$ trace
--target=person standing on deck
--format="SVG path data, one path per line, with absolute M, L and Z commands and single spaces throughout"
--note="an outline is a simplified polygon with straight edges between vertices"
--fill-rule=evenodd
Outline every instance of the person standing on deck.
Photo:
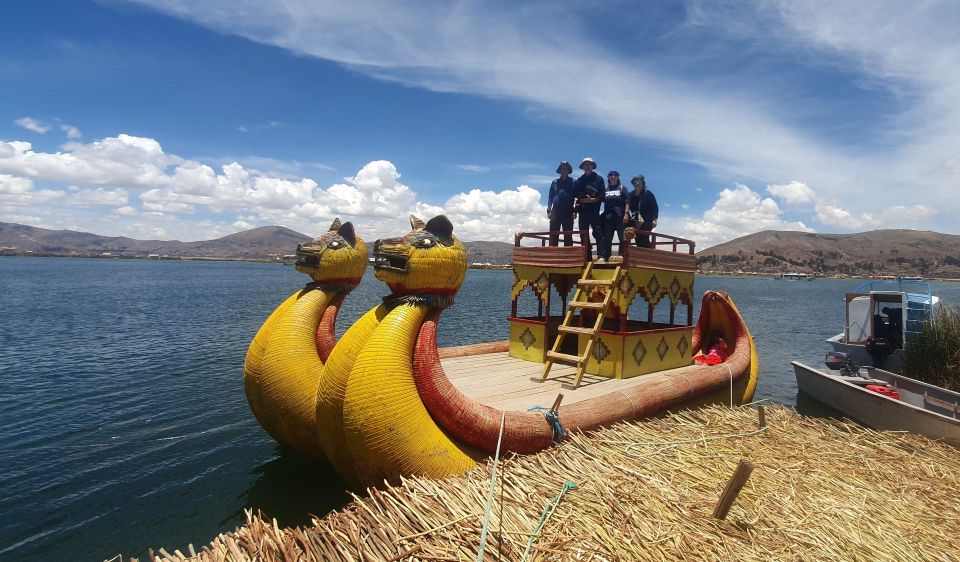
M 582 231 L 591 230 L 598 250 L 598 256 L 603 245 L 603 234 L 600 222 L 600 203 L 605 191 L 605 186 L 603 178 L 595 173 L 596 163 L 592 158 L 588 157 L 582 160 L 579 167 L 585 172 L 575 181 L 575 192 L 577 199 L 577 211 L 579 215 L 578 228 Z M 587 251 L 588 259 L 592 259 L 592 251 L 589 245 L 589 240 L 584 240 L 588 245 Z
M 547 215 L 549 219 L 550 236 L 549 241 L 550 246 L 558 246 L 558 230 L 567 231 L 564 235 L 564 246 L 573 246 L 572 234 L 568 231 L 573 231 L 574 205 L 574 182 L 570 175 L 573 171 L 572 166 L 568 161 L 562 161 L 555 172 L 561 175 L 551 183 L 548 198 Z
M 603 260 L 607 261 L 611 260 L 613 237 L 613 233 L 617 234 L 618 243 L 620 244 L 618 254 L 623 255 L 623 241 L 625 222 L 628 215 L 625 210 L 628 196 L 627 190 L 620 182 L 619 172 L 612 171 L 608 173 L 607 186 L 604 195 L 604 209 L 601 220 L 603 235 L 603 248 L 597 250 Z
M 657 201 L 654 195 L 646 186 L 644 175 L 635 175 L 631 181 L 633 188 L 629 195 L 627 203 L 627 212 L 630 216 L 636 231 L 652 231 L 657 225 L 659 211 Z M 649 235 L 637 235 L 635 239 L 637 247 L 653 247 Z

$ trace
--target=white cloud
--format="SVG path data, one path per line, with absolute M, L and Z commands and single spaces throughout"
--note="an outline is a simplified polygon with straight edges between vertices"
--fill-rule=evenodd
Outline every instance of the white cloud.
M 812 189 L 805 183 L 797 181 L 793 181 L 788 184 L 782 185 L 768 185 L 766 189 L 771 194 L 789 204 L 806 204 L 813 203 L 816 199 L 816 195 Z
M 744 235 L 764 230 L 794 230 L 812 232 L 813 230 L 800 221 L 788 221 L 783 219 L 782 211 L 772 198 L 763 198 L 756 192 L 744 185 L 738 184 L 733 189 L 728 188 L 721 191 L 715 204 L 699 218 L 669 218 L 658 222 L 658 231 L 672 233 L 676 232 L 679 236 L 696 241 L 700 250 Z
M 816 217 L 819 222 L 825 225 L 846 230 L 851 230 L 867 228 L 904 228 L 906 224 L 920 226 L 926 221 L 937 215 L 937 211 L 925 205 L 900 205 L 887 208 L 875 213 L 863 213 L 855 214 L 837 205 L 822 203 L 815 206 Z
M 33 190 L 33 183 L 31 179 L 16 177 L 8 175 L 0 174 L 0 194 L 11 195 L 23 195 Z
M 176 161 L 164 154 L 158 142 L 152 139 L 121 134 L 116 137 L 111 137 L 88 144 L 72 144 L 66 152 L 47 153 L 34 151 L 30 142 L 10 142 L 0 141 L 0 172 L 37 179 L 75 184 L 112 186 L 119 187 L 145 187 L 157 184 L 165 178 L 165 170 Z
M 61 129 L 66 135 L 68 139 L 75 140 L 81 138 L 82 134 L 78 128 L 68 124 L 61 124 Z
M 128 201 L 128 195 L 125 189 L 111 189 L 97 188 L 95 189 L 89 189 L 79 190 L 72 194 L 70 198 L 70 203 L 77 205 L 93 205 L 123 207 L 127 205 Z
M 458 164 L 453 167 L 466 172 L 479 173 L 483 173 L 491 171 L 493 169 L 489 166 L 473 164 Z
M 0 203 L 4 208 L 19 207 L 34 205 L 44 205 L 61 198 L 65 195 L 63 191 L 46 189 L 35 190 L 33 181 L 28 178 L 22 178 L 4 174 L 0 174 Z
M 360 0 L 338 7 L 306 0 L 226 1 L 134 0 L 219 31 L 336 62 L 374 77 L 422 88 L 518 101 L 539 114 L 675 148 L 680 158 L 702 165 L 718 178 L 746 178 L 775 185 L 798 176 L 850 207 L 854 203 L 869 214 L 898 203 L 898 187 L 909 184 L 926 200 L 941 200 L 954 216 L 960 208 L 950 195 L 960 178 L 954 162 L 960 149 L 960 105 L 960 53 L 955 32 L 960 22 L 957 6 L 949 2 L 905 5 L 895 0 L 878 0 L 865 9 L 860 3 L 774 0 L 737 3 L 686 0 L 689 21 L 679 27 L 701 29 L 708 40 L 721 42 L 734 36 L 717 55 L 704 48 L 693 57 L 722 68 L 724 54 L 735 48 L 757 53 L 756 63 L 779 56 L 800 68 L 839 67 L 849 78 L 849 86 L 887 89 L 898 96 L 895 109 L 878 115 L 876 121 L 888 131 L 886 138 L 854 143 L 831 139 L 821 131 L 796 124 L 820 108 L 826 97 L 818 93 L 773 91 L 775 81 L 751 80 L 750 69 L 738 68 L 724 76 L 671 71 L 661 58 L 620 54 L 585 31 L 591 21 L 578 18 L 582 10 L 563 3 L 501 5 L 495 10 L 469 0 L 451 6 Z M 567 28 L 562 40 L 541 31 L 547 26 Z M 618 88 L 595 88 L 611 76 L 618 76 Z M 578 79 L 573 81 L 557 68 L 577 68 Z M 836 116 L 844 112 L 840 105 L 823 108 Z
M 15 124 L 23 128 L 40 134 L 44 134 L 50 130 L 50 126 L 44 123 L 38 121 L 30 117 L 24 117 L 14 121 Z
M 137 235 L 131 230 L 138 229 L 140 236 L 156 227 L 183 237 L 188 232 L 200 238 L 219 236 L 257 224 L 282 224 L 311 234 L 336 216 L 356 222 L 360 236 L 371 239 L 406 232 L 408 213 L 428 219 L 443 212 L 450 215 L 462 240 L 510 240 L 517 230 L 543 230 L 547 225 L 539 191 L 525 185 L 501 191 L 476 189 L 451 196 L 440 205 L 418 200 L 417 193 L 401 181 L 401 175 L 393 163 L 381 159 L 367 163 L 354 175 L 327 187 L 319 186 L 313 179 L 259 171 L 236 162 L 215 167 L 165 153 L 157 140 L 123 134 L 89 143 L 74 143 L 55 153 L 36 152 L 29 142 L 0 142 L 0 170 L 10 173 L 0 173 L 0 204 L 34 207 L 59 199 L 61 208 L 113 207 L 112 220 L 131 220 L 123 225 L 107 224 L 116 234 Z M 34 190 L 34 181 L 69 183 L 69 189 Z M 130 199 L 129 189 L 139 189 L 139 209 Z M 233 218 L 211 221 L 204 217 L 234 213 Z M 100 231 L 106 226 L 100 223 L 90 229 Z M 85 221 L 82 214 L 71 220 Z

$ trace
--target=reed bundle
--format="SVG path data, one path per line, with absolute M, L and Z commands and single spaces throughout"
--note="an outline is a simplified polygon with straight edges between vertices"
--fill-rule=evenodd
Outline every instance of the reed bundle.
M 960 391 L 960 308 L 950 305 L 941 305 L 932 316 L 923 326 L 922 333 L 906 354 L 906 360 L 904 372 L 907 376 L 950 390 Z
M 960 451 L 913 434 L 874 431 L 849 422 L 807 418 L 779 406 L 766 408 L 766 429 L 758 429 L 757 409 L 710 407 L 617 426 L 587 435 L 573 435 L 567 443 L 535 455 L 501 458 L 484 559 L 498 560 L 538 560 L 934 560 L 960 560 Z M 247 524 L 233 532 L 220 535 L 193 557 L 161 550 L 154 560 L 168 562 L 194 559 L 203 561 L 384 560 L 477 560 L 491 469 L 489 462 L 464 475 L 440 481 L 413 477 L 396 486 L 384 486 L 307 526 L 286 529 L 249 512 Z M 726 483 L 741 459 L 752 461 L 753 471 L 725 519 L 711 517 Z M 577 484 L 558 501 L 553 502 L 568 481 Z

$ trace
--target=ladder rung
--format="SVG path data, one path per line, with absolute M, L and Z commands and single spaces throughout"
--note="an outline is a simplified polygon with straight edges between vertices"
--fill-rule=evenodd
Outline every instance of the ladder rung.
M 557 330 L 562 333 L 575 334 L 593 335 L 596 333 L 594 329 L 589 327 L 568 326 L 560 325 Z
M 569 363 L 578 364 L 582 362 L 581 357 L 573 355 L 551 351 L 547 351 L 547 357 L 549 360 L 562 362 Z
M 613 285 L 614 281 L 611 279 L 579 279 L 577 282 L 578 285 L 583 286 L 599 286 L 608 287 Z
M 570 301 L 568 304 L 569 307 L 574 308 L 597 309 L 604 309 L 604 302 L 590 302 Z

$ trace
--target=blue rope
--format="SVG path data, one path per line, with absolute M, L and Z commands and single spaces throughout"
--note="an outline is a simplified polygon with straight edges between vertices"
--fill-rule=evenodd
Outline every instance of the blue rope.
M 553 440 L 558 443 L 564 441 L 566 433 L 559 420 L 559 412 L 539 406 L 534 406 L 527 411 L 544 411 L 545 419 L 551 426 L 553 433 Z
M 566 492 L 577 487 L 576 483 L 567 481 L 563 485 L 563 487 L 559 494 L 549 502 L 546 505 L 539 521 L 529 539 L 524 553 L 521 560 L 526 560 L 528 554 L 532 546 L 535 539 L 539 533 L 549 515 L 559 502 Z

